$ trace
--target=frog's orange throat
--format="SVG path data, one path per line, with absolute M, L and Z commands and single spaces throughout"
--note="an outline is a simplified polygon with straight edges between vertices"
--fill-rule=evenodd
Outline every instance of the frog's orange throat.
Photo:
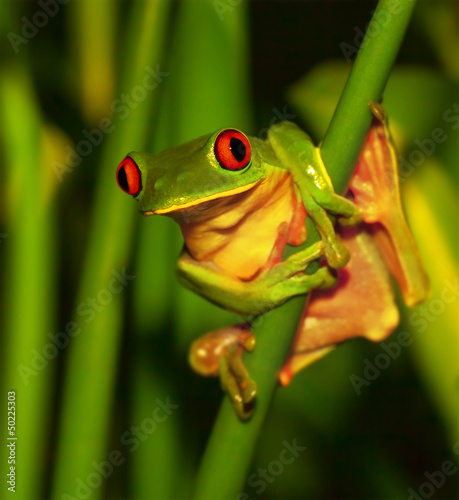
M 250 280 L 264 269 L 279 261 L 285 244 L 297 245 L 302 244 L 306 239 L 305 222 L 306 212 L 295 189 L 290 173 L 286 170 L 276 169 L 264 179 L 248 190 L 231 196 L 224 196 L 218 199 L 204 202 L 180 211 L 175 211 L 167 214 L 175 219 L 181 227 L 187 249 L 195 260 L 213 262 L 219 268 L 243 280 Z

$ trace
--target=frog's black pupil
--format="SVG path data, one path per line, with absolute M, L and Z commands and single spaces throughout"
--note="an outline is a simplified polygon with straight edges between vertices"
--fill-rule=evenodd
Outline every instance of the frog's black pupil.
M 125 169 L 124 167 L 121 167 L 118 172 L 118 181 L 121 188 L 126 191 L 129 191 L 129 186 Z
M 233 137 L 230 141 L 230 145 L 231 151 L 234 157 L 238 162 L 242 162 L 245 159 L 246 155 L 246 148 L 243 142 L 239 139 Z

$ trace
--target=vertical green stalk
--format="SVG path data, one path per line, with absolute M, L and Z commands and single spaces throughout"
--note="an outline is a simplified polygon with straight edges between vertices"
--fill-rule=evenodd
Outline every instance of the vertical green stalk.
M 25 47 L 21 44 L 19 50 L 10 43 L 20 31 L 19 23 L 23 8 L 17 2 L 3 1 L 0 8 L 0 36 L 3 40 L 2 53 L 2 68 L 0 76 L 0 165 L 2 184 L 0 199 L 1 209 L 0 249 L 1 261 L 1 302 L 0 325 L 1 339 L 0 382 L 4 408 L 1 420 L 1 434 L 3 450 L 1 463 L 5 472 L 5 478 L 0 497 L 12 495 L 18 499 L 27 500 L 44 494 L 46 471 L 43 459 L 49 438 L 49 409 L 52 405 L 52 382 L 55 371 L 55 353 L 48 334 L 54 330 L 53 320 L 56 311 L 55 288 L 55 220 L 53 216 L 53 197 L 49 189 L 53 181 L 53 174 L 45 163 L 45 129 L 31 77 L 28 68 Z M 7 463 L 6 458 L 10 453 L 7 429 L 7 396 L 9 391 L 15 391 L 15 446 L 15 464 Z M 16 493 L 9 492 L 6 474 L 12 464 L 16 469 Z M 20 481 L 19 476 L 26 477 L 27 481 Z
M 115 173 L 117 164 L 131 149 L 144 149 L 148 136 L 148 126 L 155 107 L 158 93 L 153 85 L 160 85 L 165 76 L 155 70 L 160 61 L 162 44 L 169 4 L 161 0 L 138 0 L 132 4 L 129 21 L 123 24 L 125 52 L 115 99 L 112 104 L 111 129 L 105 124 L 104 148 L 86 259 L 78 296 L 75 321 L 79 328 L 78 333 L 71 341 L 66 374 L 54 481 L 52 489 L 52 498 L 61 500 L 63 495 L 91 495 L 91 499 L 100 498 L 103 490 L 93 478 L 98 476 L 93 465 L 109 459 L 108 439 L 110 428 L 114 418 L 111 413 L 114 384 L 117 367 L 119 340 L 122 324 L 122 292 L 132 281 L 133 277 L 115 279 L 125 271 L 133 229 L 133 218 L 137 215 L 131 199 L 116 188 Z
M 244 481 L 251 462 L 253 451 L 277 385 L 277 375 L 284 362 L 295 333 L 297 324 L 304 304 L 304 298 L 296 298 L 270 313 L 259 327 L 254 329 L 258 339 L 255 352 L 244 357 L 247 367 L 258 386 L 257 406 L 253 417 L 247 422 L 239 421 L 226 398 L 223 403 L 202 461 L 197 480 L 194 500 L 209 500 L 217 498 L 243 498 L 238 496 L 244 489 Z M 366 35 L 323 143 L 323 157 L 338 192 L 343 192 L 350 176 L 371 120 L 368 104 L 369 100 L 379 100 L 400 46 L 416 0 L 380 0 L 367 33 L 378 33 L 372 36 Z M 308 244 L 317 240 L 317 233 L 313 234 L 312 227 L 309 223 Z M 377 19 L 388 19 L 384 24 Z
M 328 170 L 332 174 L 335 189 L 340 192 L 344 191 L 349 179 L 349 170 L 355 165 L 366 134 L 369 128 L 372 118 L 367 105 L 371 100 L 376 101 L 381 100 L 386 83 L 400 47 L 414 7 L 417 0 L 400 0 L 396 1 L 380 0 L 344 89 L 321 146 L 321 153 Z
M 46 171 L 43 164 L 43 128 L 32 84 L 22 59 L 3 65 L 0 83 L 0 98 L 2 142 L 4 146 L 2 157 L 5 167 L 5 173 L 2 177 L 9 188 L 5 205 L 6 211 L 5 215 L 7 236 L 0 243 L 5 254 L 5 289 L 9 292 L 3 294 L 5 314 L 2 332 L 4 347 L 2 358 L 1 394 L 4 402 L 4 416 L 2 422 L 3 445 L 6 450 L 6 404 L 8 391 L 15 391 L 16 429 L 16 498 L 27 500 L 43 493 L 44 483 L 43 455 L 47 446 L 48 409 L 51 405 L 51 383 L 54 373 L 56 353 L 47 334 L 52 331 L 55 303 L 55 231 L 51 200 L 46 195 Z M 5 478 L 2 494 L 8 489 Z M 19 481 L 19 475 L 26 477 L 26 481 Z
M 71 75 L 78 87 L 74 92 L 78 92 L 82 111 L 85 121 L 95 126 L 98 121 L 109 113 L 114 94 L 115 50 L 117 38 L 116 23 L 120 4 L 114 0 L 101 0 L 97 2 L 90 0 L 79 0 L 75 2 L 70 2 L 67 9 L 70 33 L 76 69 Z

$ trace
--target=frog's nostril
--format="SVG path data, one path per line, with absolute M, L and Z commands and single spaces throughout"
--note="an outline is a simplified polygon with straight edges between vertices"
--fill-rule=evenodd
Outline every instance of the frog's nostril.
M 116 176 L 119 187 L 125 192 L 135 197 L 139 194 L 142 188 L 141 183 L 141 174 L 139 169 L 135 162 L 131 157 L 127 156 L 120 164 L 118 167 Z

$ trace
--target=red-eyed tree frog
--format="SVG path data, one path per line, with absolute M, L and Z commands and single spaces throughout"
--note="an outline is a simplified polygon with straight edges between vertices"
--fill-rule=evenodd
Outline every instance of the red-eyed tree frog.
M 428 284 L 400 202 L 396 156 L 391 142 L 384 111 L 379 104 L 371 103 L 375 118 L 349 187 L 349 198 L 336 195 L 320 155 L 320 149 L 314 146 L 309 136 L 292 122 L 280 122 L 270 127 L 266 140 L 247 136 L 235 129 L 223 129 L 154 155 L 137 152 L 129 153 L 118 167 L 117 178 L 120 188 L 137 200 L 140 212 L 146 215 L 162 214 L 172 217 L 181 227 L 186 244 L 178 262 L 179 277 L 186 286 L 218 305 L 242 315 L 255 316 L 264 313 L 297 295 L 310 294 L 288 359 L 278 378 L 286 386 L 293 375 L 346 339 L 363 336 L 375 341 L 384 340 L 397 325 L 398 318 L 388 270 L 397 278 L 407 303 L 413 305 L 425 299 Z M 219 375 L 238 415 L 243 418 L 250 416 L 256 388 L 241 359 L 242 349 L 253 350 L 255 341 L 248 323 L 207 333 L 191 345 L 190 362 L 193 369 L 203 375 Z M 306 241 L 305 219 L 310 216 L 322 240 L 282 260 L 282 254 L 286 245 L 298 246 Z M 311 262 L 320 259 L 323 265 L 310 275 L 305 272 Z M 328 214 L 337 215 L 339 224 L 336 231 Z

